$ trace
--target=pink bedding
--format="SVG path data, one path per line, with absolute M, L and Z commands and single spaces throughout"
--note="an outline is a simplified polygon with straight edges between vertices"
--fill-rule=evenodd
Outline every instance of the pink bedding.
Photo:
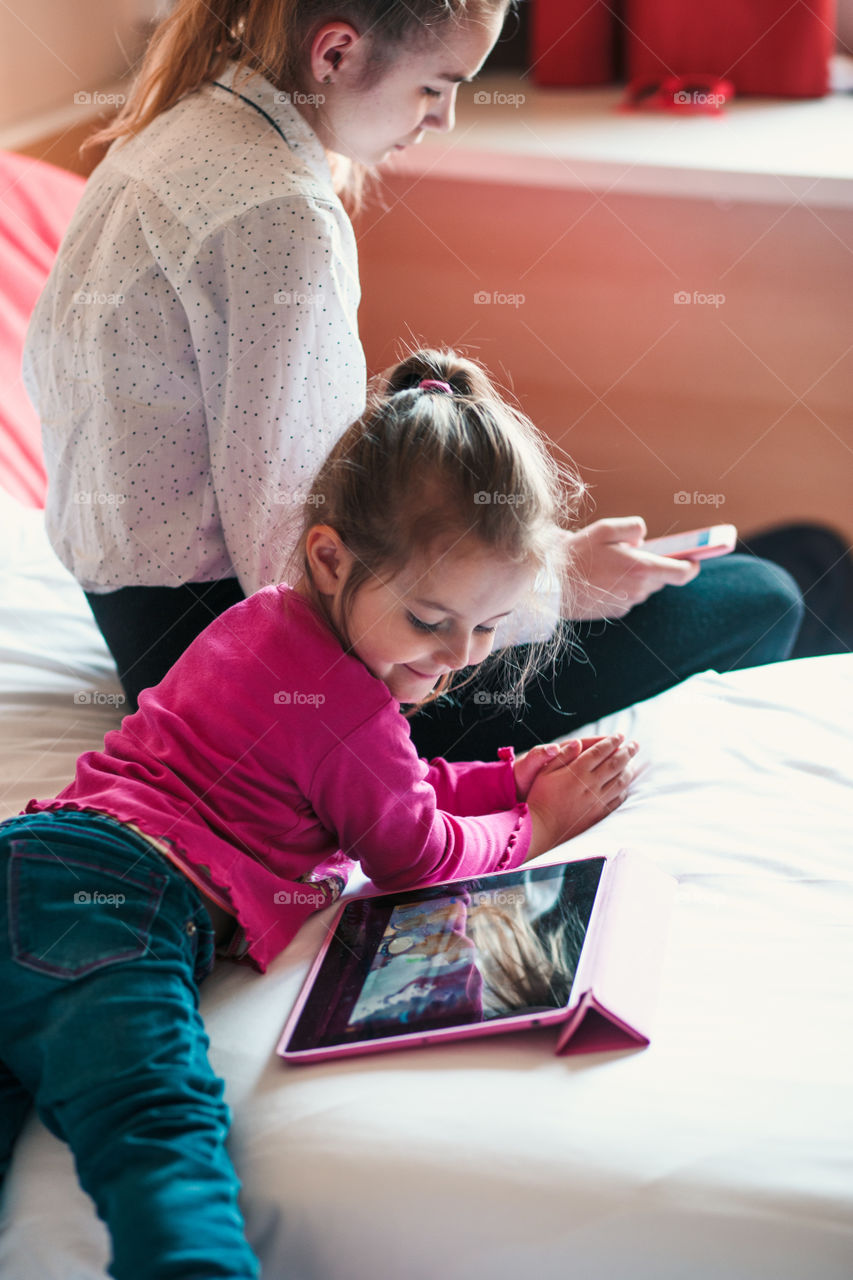
M 43 162 L 8 152 L 0 152 L 0 345 L 0 485 L 25 505 L 43 507 L 46 485 L 41 449 L 40 424 L 21 380 L 21 355 L 30 314 L 49 272 L 66 227 L 83 190 L 84 179 Z

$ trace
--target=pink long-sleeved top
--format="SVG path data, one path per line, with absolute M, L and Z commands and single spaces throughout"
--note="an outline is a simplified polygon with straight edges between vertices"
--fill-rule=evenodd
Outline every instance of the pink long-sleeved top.
M 220 616 L 194 641 L 159 685 L 140 694 L 139 710 L 106 736 L 103 750 L 86 753 L 78 761 L 75 780 L 54 799 L 29 802 L 26 812 L 67 807 L 95 811 L 132 826 L 156 841 L 199 887 L 238 919 L 251 960 L 262 970 L 289 943 L 306 917 L 333 898 L 329 878 L 345 879 L 355 859 L 379 889 L 392 890 L 514 867 L 523 862 L 530 846 L 531 821 L 526 803 L 517 803 L 511 748 L 502 748 L 497 762 L 459 764 L 419 760 L 398 700 L 357 658 L 348 655 L 314 608 L 288 586 L 266 587 Z

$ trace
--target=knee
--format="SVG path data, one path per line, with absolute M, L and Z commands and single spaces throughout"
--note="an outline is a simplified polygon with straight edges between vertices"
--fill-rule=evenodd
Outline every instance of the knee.
M 784 569 L 769 561 L 746 556 L 731 557 L 731 569 L 737 572 L 737 594 L 741 604 L 741 617 L 748 619 L 750 635 L 746 637 L 750 642 L 733 666 L 748 667 L 783 660 L 790 656 L 804 617 L 805 609 L 801 593 L 794 578 Z
M 798 626 L 802 621 L 804 614 L 804 606 L 800 589 L 791 574 L 786 570 L 773 562 L 757 558 L 752 564 L 753 593 L 769 623 L 776 619 L 785 619 Z

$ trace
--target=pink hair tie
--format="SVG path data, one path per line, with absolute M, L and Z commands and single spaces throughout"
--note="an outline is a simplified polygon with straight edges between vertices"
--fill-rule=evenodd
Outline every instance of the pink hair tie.
M 418 389 L 430 390 L 434 390 L 453 395 L 453 389 L 447 382 L 431 379 L 424 379 L 418 383 Z

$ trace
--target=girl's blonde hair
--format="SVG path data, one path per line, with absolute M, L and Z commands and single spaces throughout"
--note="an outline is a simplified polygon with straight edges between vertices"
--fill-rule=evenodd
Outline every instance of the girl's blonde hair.
M 485 904 L 469 908 L 465 933 L 477 948 L 477 964 L 483 980 L 483 1011 L 486 1016 L 498 1016 L 520 1010 L 562 1007 L 568 1002 L 585 936 L 584 925 L 574 906 L 561 902 L 547 922 L 533 925 L 523 900 L 516 904 Z
M 345 648 L 351 648 L 346 623 L 355 593 L 371 579 L 390 580 L 418 553 L 442 555 L 464 539 L 473 539 L 503 558 L 550 574 L 565 598 L 571 587 L 564 577 L 565 554 L 561 532 L 575 515 L 585 488 L 572 468 L 555 460 L 531 421 L 501 397 L 482 366 L 449 350 L 418 350 L 386 372 L 373 385 L 365 414 L 344 433 L 319 470 L 303 508 L 302 527 L 286 580 L 303 579 L 308 593 L 335 630 Z M 333 619 L 313 584 L 306 549 L 308 531 L 317 524 L 332 526 L 355 560 L 341 594 L 339 614 Z M 554 654 L 562 639 L 557 632 L 550 641 L 525 647 L 516 663 L 514 686 L 519 693 L 531 672 Z M 448 385 L 452 393 L 419 385 L 426 380 Z M 426 701 L 447 690 L 447 677 Z
M 85 142 L 81 151 L 136 134 L 183 97 L 218 78 L 231 60 L 238 64 L 238 75 L 256 72 L 268 79 L 280 91 L 292 93 L 310 88 L 302 81 L 313 35 L 328 20 L 346 21 L 372 41 L 365 88 L 379 76 L 397 48 L 446 22 L 474 21 L 514 5 L 515 0 L 178 0 L 174 9 L 154 31 L 133 89 L 116 119 Z M 353 165 L 352 187 L 359 188 L 364 170 Z

